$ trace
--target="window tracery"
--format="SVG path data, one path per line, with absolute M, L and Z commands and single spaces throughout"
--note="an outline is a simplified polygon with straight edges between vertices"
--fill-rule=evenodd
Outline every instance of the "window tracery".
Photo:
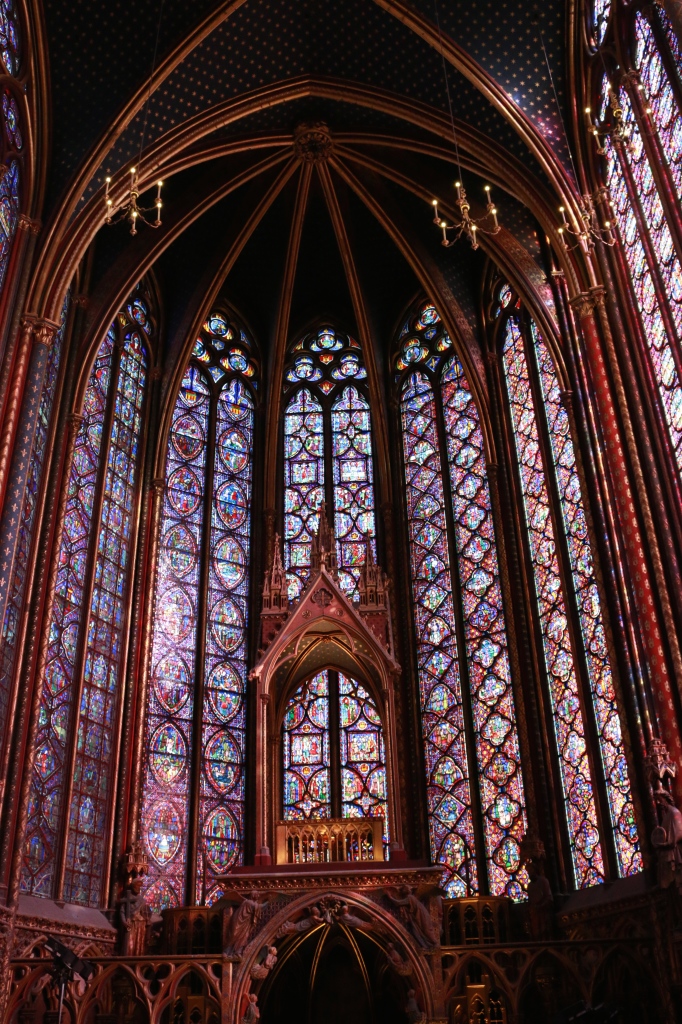
M 525 803 L 489 487 L 480 422 L 476 405 L 459 360 L 452 353 L 452 344 L 434 307 L 427 302 L 404 324 L 396 367 L 396 381 L 400 381 L 402 436 L 416 629 L 432 857 L 447 867 L 444 884 L 449 896 L 462 896 L 480 891 L 482 862 L 491 892 L 521 898 L 519 844 L 526 828 Z M 476 850 L 472 790 L 475 785 L 481 808 L 485 850 Z M 476 762 L 475 778 L 470 769 L 472 752 Z
M 121 311 L 98 350 L 86 389 L 70 474 L 36 744 L 22 878 L 23 891 L 89 905 L 100 904 L 108 849 L 107 832 L 111 814 L 111 783 L 121 679 L 132 544 L 143 407 L 149 362 L 148 347 L 153 328 L 147 299 L 138 293 L 135 299 L 143 316 L 136 321 Z
M 367 375 L 359 345 L 353 338 L 323 326 L 297 343 L 293 348 L 285 375 L 284 393 L 294 392 L 286 407 L 284 420 L 285 482 L 284 560 L 289 584 L 289 597 L 294 600 L 301 592 L 309 575 L 311 539 L 319 527 L 319 511 L 323 503 L 333 509 L 340 583 L 351 600 L 358 599 L 357 585 L 368 542 L 376 556 L 376 536 L 371 417 L 365 382 Z
M 145 778 L 142 817 L 143 839 L 150 858 L 148 901 L 155 907 L 183 905 L 192 868 L 196 882 L 192 899 L 211 904 L 221 893 L 213 879 L 243 858 L 244 824 L 245 702 L 255 395 L 257 367 L 249 337 L 221 312 L 211 314 L 195 344 L 174 408 L 169 434 L 157 572 L 149 700 L 147 709 Z M 188 863 L 193 849 L 187 838 L 194 805 L 197 809 L 195 865 Z M 196 735 L 200 735 L 200 756 L 193 756 Z
M 604 828 L 611 828 L 619 875 L 630 875 L 643 868 L 602 610 L 570 428 L 552 358 L 535 322 L 530 321 L 527 334 L 515 309 L 518 303 L 505 311 L 502 356 L 535 588 L 559 766 L 566 804 L 566 817 L 577 887 L 601 883 L 605 874 Z M 605 783 L 610 823 L 600 824 L 595 792 L 597 784 L 596 771 Z M 594 716 L 600 759 L 590 761 L 587 715 Z M 560 562 L 563 543 L 567 552 L 571 579 L 565 579 Z M 561 526 L 554 514 L 553 490 L 559 503 Z M 586 701 L 585 687 L 590 699 L 590 712 Z
M 19 17 L 15 0 L 0 0 L 0 56 L 8 74 L 15 77 L 20 67 L 21 59 Z

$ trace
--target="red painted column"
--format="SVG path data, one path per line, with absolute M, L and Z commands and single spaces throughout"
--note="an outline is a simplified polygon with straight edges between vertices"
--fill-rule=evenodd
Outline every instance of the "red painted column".
M 647 545 L 641 529 L 635 505 L 631 475 L 626 456 L 626 449 L 601 340 L 595 308 L 599 302 L 604 302 L 602 289 L 594 289 L 589 293 L 583 293 L 571 300 L 580 320 L 585 347 L 595 388 L 600 423 L 606 444 L 606 458 L 610 467 L 616 499 L 617 510 L 634 587 L 635 606 L 644 642 L 650 678 L 652 684 L 661 736 L 675 762 L 682 763 L 682 745 L 673 696 L 674 680 L 671 675 L 663 645 L 663 630 L 654 596 L 655 584 L 646 551 Z

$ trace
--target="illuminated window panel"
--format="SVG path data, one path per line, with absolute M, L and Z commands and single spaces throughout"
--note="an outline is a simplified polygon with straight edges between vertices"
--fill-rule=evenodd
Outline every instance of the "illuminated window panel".
M 86 390 L 82 412 L 83 417 L 76 439 L 70 476 L 49 637 L 46 668 L 39 715 L 35 757 L 28 811 L 27 834 L 21 883 L 23 891 L 44 896 L 52 895 L 62 816 L 66 763 L 74 689 L 77 682 L 74 676 L 81 634 L 83 599 L 92 516 L 115 337 L 113 327 L 105 338 L 96 357 Z
M 246 715 L 245 700 L 247 664 L 246 633 L 248 621 L 250 526 L 254 408 L 251 397 L 241 380 L 233 379 L 220 393 L 217 404 L 216 446 L 214 460 L 210 547 L 212 555 L 208 573 L 208 613 L 205 644 L 205 693 L 203 713 L 202 764 L 199 816 L 201 835 L 197 873 L 197 899 L 201 900 L 203 887 L 209 895 L 213 890 L 213 878 L 243 859 L 245 781 L 244 776 Z
M 559 385 L 551 356 L 534 322 L 532 330 L 542 392 L 576 596 L 605 779 L 620 876 L 641 872 L 643 866 L 639 844 L 630 784 L 607 646 L 599 594 L 594 574 L 592 555 L 567 413 L 561 402 Z
M 205 479 L 210 402 L 210 388 L 198 369 L 191 365 L 184 376 L 174 410 L 167 451 L 166 478 L 160 536 L 150 680 L 146 729 L 146 759 L 142 819 L 143 839 L 149 858 L 147 901 L 157 909 L 184 904 L 189 806 L 190 766 L 196 670 L 197 612 L 200 584 L 200 556 L 203 528 Z
M 16 549 L 12 570 L 12 578 L 3 621 L 0 648 L 0 735 L 4 727 L 7 705 L 9 683 L 13 675 L 21 613 L 25 594 L 27 573 L 45 458 L 49 428 L 57 384 L 69 304 L 69 296 L 67 292 L 61 315 L 59 328 L 52 342 L 46 364 L 35 431 L 31 453 Z
M 635 22 L 636 44 L 636 62 L 646 103 L 651 110 L 652 119 L 657 129 L 662 148 L 669 166 L 677 196 L 682 200 L 682 120 L 679 107 L 650 23 L 642 13 L 637 12 Z M 682 53 L 664 11 L 659 9 L 658 13 L 669 39 L 678 68 L 682 67 Z
M 307 581 L 310 565 L 312 537 L 316 534 L 319 524 L 319 510 L 325 500 L 325 468 L 322 406 L 307 388 L 298 391 L 287 407 L 284 423 L 285 463 L 285 502 L 284 553 L 290 600 L 299 596 Z
M 476 748 L 490 891 L 496 895 L 509 895 L 516 899 L 525 898 L 517 877 L 520 867 L 520 842 L 526 830 L 525 799 L 495 538 L 482 432 L 477 409 L 459 360 L 455 356 L 446 366 L 440 379 L 449 465 L 457 562 L 462 598 L 467 659 L 476 742 Z
M 13 241 L 15 237 L 19 214 L 19 206 L 20 200 L 19 193 L 20 173 L 18 161 L 14 159 L 0 172 L 0 209 L 2 213 L 0 220 L 0 291 L 4 284 Z
M 101 901 L 105 856 L 110 844 L 107 827 L 114 767 L 112 757 L 115 750 L 115 725 L 122 670 L 123 631 L 126 621 L 128 568 L 130 564 L 137 462 L 142 420 L 142 408 L 147 372 L 147 360 L 140 334 L 136 330 L 127 333 L 119 366 L 103 494 L 77 731 L 77 739 L 64 876 L 64 899 L 96 907 Z
M 166 479 L 160 535 L 146 732 L 146 760 L 142 817 L 143 838 L 150 862 L 146 899 L 156 910 L 184 904 L 192 871 L 197 882 L 191 897 L 199 904 L 213 905 L 225 891 L 215 878 L 243 861 L 247 650 L 254 432 L 254 396 L 246 382 L 258 373 L 250 340 L 218 310 L 208 317 L 196 339 L 173 413 L 167 450 Z M 192 801 L 198 792 L 196 835 L 188 836 Z M 193 741 L 198 734 L 201 748 L 194 754 Z M 189 848 L 196 849 L 196 863 L 190 863 Z M 195 688 L 199 678 L 203 689 L 200 701 Z
M 665 418 L 667 423 L 678 468 L 682 470 L 682 388 L 671 341 L 668 335 L 654 284 L 654 274 L 658 271 L 669 305 L 669 312 L 677 331 L 677 341 L 682 338 L 682 273 L 664 213 L 627 95 L 621 90 L 620 96 L 625 122 L 631 127 L 634 152 L 628 158 L 645 222 L 648 226 L 651 244 L 656 254 L 656 267 L 650 266 L 641 237 L 633 203 L 621 162 L 624 157 L 622 148 L 617 151 L 608 138 L 605 143 L 607 154 L 607 180 L 612 202 L 612 211 L 618 224 L 621 241 L 628 265 Z
M 599 45 L 603 40 L 608 26 L 611 10 L 611 0 L 595 0 L 593 7 L 593 21 L 596 41 Z
M 421 372 L 415 372 L 405 382 L 401 397 L 401 414 L 415 622 L 417 637 L 422 728 L 425 747 L 430 836 L 433 861 L 445 865 L 443 885 L 449 897 L 469 895 L 478 891 L 470 791 L 452 589 L 440 447 L 436 427 L 436 407 L 431 384 Z
M 8 74 L 16 77 L 21 61 L 21 53 L 19 21 L 19 17 L 15 0 L 0 0 L 0 56 Z
M 380 717 L 374 702 L 365 688 L 355 680 L 340 673 L 338 677 L 339 691 L 341 786 L 342 817 L 381 817 L 386 823 L 386 839 L 388 835 L 386 766 L 385 746 Z
M 329 681 L 326 669 L 299 687 L 287 705 L 283 721 L 284 819 L 318 819 L 331 817 L 330 741 L 329 736 Z
M 365 559 L 367 542 L 371 545 L 376 560 L 376 542 L 371 425 L 369 402 L 352 386 L 345 389 L 333 405 L 331 414 L 335 526 L 340 584 L 352 601 L 358 597 L 357 585 Z
M 568 617 L 560 573 L 555 530 L 540 445 L 540 440 L 522 334 L 514 319 L 507 322 L 503 356 L 515 443 L 518 458 L 528 538 L 533 566 L 538 613 L 542 636 L 559 764 L 565 800 L 575 879 L 578 889 L 604 881 L 604 866 L 590 764 L 588 757 L 583 716 L 580 704 L 578 679 L 569 631 Z

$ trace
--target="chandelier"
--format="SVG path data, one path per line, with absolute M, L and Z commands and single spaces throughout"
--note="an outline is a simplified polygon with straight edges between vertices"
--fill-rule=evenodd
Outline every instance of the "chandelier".
M 105 180 L 105 223 L 112 224 L 126 219 L 130 225 L 130 235 L 137 235 L 137 223 L 141 222 L 152 228 L 158 228 L 162 226 L 161 216 L 162 202 L 161 198 L 162 180 L 156 182 L 156 197 L 152 205 L 147 207 L 140 206 L 138 201 L 141 194 L 138 184 L 138 172 L 136 167 L 131 167 L 130 172 L 130 183 L 127 191 L 123 199 L 119 204 L 115 204 L 110 193 L 111 177 L 107 176 Z M 155 220 L 148 219 L 145 215 L 155 210 L 156 214 Z
M 451 247 L 462 237 L 468 238 L 473 250 L 478 249 L 478 233 L 497 234 L 500 229 L 497 218 L 497 209 L 491 198 L 491 189 L 489 185 L 483 186 L 487 199 L 486 214 L 480 218 L 472 218 L 470 212 L 471 207 L 463 184 L 458 142 L 444 50 L 438 5 L 438 0 L 434 0 L 434 11 L 438 33 L 446 95 L 459 177 L 454 183 L 456 196 L 455 205 L 460 216 L 450 224 L 439 213 L 439 202 L 435 198 L 431 200 L 434 215 L 433 222 L 442 232 L 441 244 L 446 247 Z
M 611 205 L 608 189 L 598 189 L 594 195 L 584 194 L 577 196 L 578 213 L 575 226 L 566 217 L 566 208 L 563 204 L 558 208 L 561 215 L 561 223 L 557 229 L 563 248 L 568 251 L 578 248 L 588 249 L 593 248 L 596 242 L 610 246 L 615 246 L 615 239 L 611 233 L 611 221 L 607 219 L 602 226 L 599 221 L 596 208 L 596 202 L 604 199 Z M 554 78 L 536 8 L 532 20 L 536 27 L 548 76 L 555 102 L 563 139 L 576 182 L 580 181 L 575 164 L 559 101 Z M 622 123 L 622 109 L 618 123 Z M 569 242 L 569 238 L 574 239 L 573 243 Z
M 474 251 L 478 248 L 478 231 L 487 234 L 497 234 L 500 229 L 497 218 L 497 209 L 492 200 L 490 186 L 486 185 L 484 189 L 487 199 L 486 215 L 477 219 L 470 217 L 470 206 L 463 183 L 459 180 L 454 182 L 456 197 L 455 204 L 459 211 L 459 220 L 449 224 L 440 215 L 437 198 L 432 200 L 434 215 L 433 222 L 442 230 L 442 237 L 441 244 L 446 247 L 452 246 L 463 236 L 467 237 Z M 453 237 L 448 237 L 448 232 L 454 232 Z M 488 221 L 490 227 L 482 227 Z

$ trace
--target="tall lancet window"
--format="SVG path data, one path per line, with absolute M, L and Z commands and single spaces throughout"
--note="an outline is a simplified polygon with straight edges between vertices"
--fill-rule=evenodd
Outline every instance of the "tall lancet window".
M 243 860 L 244 822 L 245 703 L 256 371 L 252 344 L 231 318 L 214 311 L 195 343 L 173 410 L 167 448 L 166 478 L 160 534 L 146 731 L 146 752 L 142 833 L 150 864 L 147 899 L 156 908 L 215 901 L 223 893 L 214 878 Z
M 435 308 L 427 302 L 406 323 L 401 336 L 396 378 L 399 389 L 408 520 L 432 857 L 447 868 L 443 883 L 450 896 L 465 896 L 481 891 L 521 898 L 519 845 L 526 828 L 525 802 L 494 526 L 481 423 L 476 403 L 462 367 Z
M 534 322 L 524 322 L 513 303 L 510 288 L 502 286 L 500 309 L 503 343 L 502 356 L 535 589 L 537 616 L 541 637 L 556 753 L 564 793 L 566 826 L 570 842 L 576 887 L 599 884 L 605 877 L 605 842 L 613 849 L 619 875 L 629 875 L 643 869 L 603 615 L 569 421 L 550 351 Z M 600 818 L 597 791 L 605 793 L 606 805 Z M 597 750 L 590 755 L 590 735 L 596 736 Z
M 325 327 L 307 336 L 294 347 L 286 370 L 284 390 L 288 400 L 284 419 L 285 469 L 284 491 L 285 497 L 284 551 L 290 599 L 300 594 L 308 579 L 312 537 L 317 532 L 321 505 L 333 510 L 340 583 L 352 601 L 358 598 L 357 586 L 368 543 L 376 556 L 376 532 L 370 404 L 366 386 L 366 374 L 359 345 L 353 338 Z
M 145 394 L 149 364 L 148 345 L 154 330 L 146 297 L 138 290 L 117 317 L 99 348 L 85 391 L 70 474 L 39 719 L 21 885 L 25 892 L 96 906 L 102 903 L 111 845 L 112 804 L 131 577 L 130 569 L 135 544 L 136 499 Z
M 645 358 L 656 387 L 678 470 L 682 471 L 682 241 L 676 212 L 682 199 L 682 134 L 680 62 L 679 45 L 663 11 L 653 5 L 645 13 L 618 7 L 618 15 L 626 20 L 634 45 L 626 57 L 631 73 L 626 76 L 616 67 L 609 76 L 600 71 L 599 128 L 605 131 L 595 137 L 603 142 L 605 177 L 611 201 L 611 219 L 615 221 L 646 344 Z

